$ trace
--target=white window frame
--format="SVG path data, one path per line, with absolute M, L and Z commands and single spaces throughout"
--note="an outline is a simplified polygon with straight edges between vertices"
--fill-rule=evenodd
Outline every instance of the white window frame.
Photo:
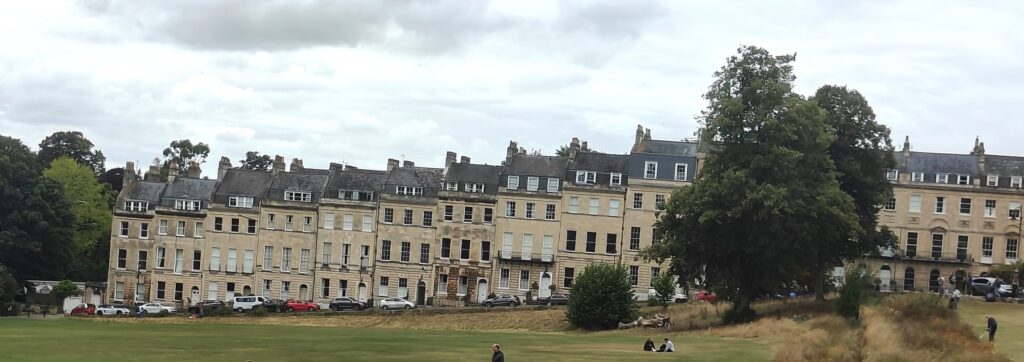
M 124 211 L 139 212 L 144 212 L 148 210 L 148 202 L 141 201 L 129 200 L 130 201 L 125 201 L 124 206 Z
M 522 260 L 529 260 L 532 258 L 533 244 L 534 240 L 532 234 L 523 234 L 522 239 L 522 243 L 521 247 L 522 257 L 521 255 Z
M 144 223 L 140 223 L 139 234 L 139 238 L 142 239 L 149 239 L 149 223 L 143 222 Z
M 998 187 L 998 182 L 999 176 L 997 175 L 988 175 L 987 178 L 986 182 L 986 186 L 994 187 Z
M 984 206 L 984 217 L 989 218 L 995 218 L 997 211 L 997 206 L 998 204 L 996 200 L 986 199 Z M 991 207 L 988 205 L 992 205 Z
M 588 214 L 591 215 L 597 215 L 599 214 L 600 204 L 600 199 L 594 197 L 590 197 L 588 203 Z
M 1013 188 L 1020 188 L 1022 187 L 1022 183 L 1024 183 L 1024 177 L 1020 176 L 1012 176 L 1010 179 L 1010 187 Z
M 243 273 L 253 273 L 254 269 L 254 263 L 255 251 L 246 249 L 244 252 L 243 269 Z
M 519 177 L 515 175 L 509 175 L 507 181 L 507 189 L 514 190 L 518 189 L 519 181 Z
M 688 174 L 688 163 L 675 163 L 674 181 L 686 181 Z M 680 171 L 680 167 L 682 167 L 682 171 Z
M 949 174 L 943 173 L 938 173 L 940 174 L 936 174 L 936 181 L 934 182 L 939 183 L 948 184 Z
M 253 208 L 254 198 L 250 196 L 229 196 L 228 202 L 227 206 L 231 207 L 242 208 Z
M 549 193 L 553 193 L 558 192 L 559 184 L 560 180 L 557 178 L 548 178 L 547 181 L 547 187 L 546 191 Z
M 970 175 L 966 175 L 958 174 L 957 177 L 957 184 L 960 185 L 970 185 L 971 183 L 971 179 Z
M 439 294 L 443 294 L 447 295 L 447 291 L 448 275 L 446 274 L 439 274 L 438 277 L 438 288 L 437 293 Z
M 886 179 L 890 181 L 898 181 L 899 171 L 896 169 L 888 169 L 886 173 Z
M 515 217 L 516 207 L 516 202 L 514 201 L 507 201 L 506 204 L 505 217 L 509 217 L 510 218 Z
M 311 256 L 311 250 L 304 248 L 300 250 L 300 263 L 299 272 L 304 274 L 309 272 L 310 268 Z
M 343 224 L 342 229 L 346 231 L 352 231 L 354 228 L 354 215 L 352 214 L 344 214 L 343 217 Z
M 176 222 L 176 236 L 183 237 L 185 236 L 185 228 L 186 224 L 185 221 L 180 220 Z
M 280 269 L 281 272 L 290 272 L 291 250 L 293 249 L 285 246 L 282 250 L 282 255 Z
M 579 213 L 580 200 L 578 196 L 570 196 L 569 199 L 569 208 L 568 212 L 574 214 Z
M 203 238 L 204 236 L 204 223 L 202 222 L 195 222 L 194 225 L 193 233 L 193 237 L 198 238 Z
M 154 267 L 157 269 L 163 269 L 165 264 L 166 250 L 166 248 L 161 246 L 156 248 L 157 253 L 157 257 L 156 264 Z
M 262 268 L 264 271 L 268 271 L 272 270 L 273 264 L 273 246 L 264 246 L 264 251 Z
M 183 249 L 175 249 L 174 271 L 173 273 L 178 275 L 182 274 L 183 270 Z
M 334 229 L 335 218 L 335 214 L 333 213 L 325 213 L 324 218 L 324 224 L 323 228 L 326 229 Z
M 121 221 L 120 223 L 119 232 L 119 236 L 122 237 L 128 237 L 130 233 L 130 223 L 127 221 Z
M 609 185 L 612 186 L 620 186 L 622 183 L 622 174 L 620 173 L 610 173 L 610 178 Z
M 163 219 L 159 221 L 158 231 L 158 235 L 167 235 L 168 224 L 168 220 L 164 219 Z
M 644 179 L 657 179 L 657 173 L 658 163 L 654 161 L 645 161 L 644 168 Z
M 583 170 L 578 170 L 576 174 L 576 184 L 594 184 L 596 181 L 596 172 Z
M 912 182 L 924 182 L 924 173 L 922 172 L 912 172 Z
M 212 282 L 208 282 L 208 288 L 207 299 L 214 300 L 218 300 L 218 291 L 219 287 L 218 282 L 214 281 L 210 281 Z
M 908 206 L 908 212 L 913 213 L 921 213 L 921 195 L 910 195 Z
M 1014 215 L 1016 218 L 1020 218 L 1021 201 L 1009 201 L 1007 205 L 1008 205 L 1008 219 L 1014 219 Z
M 482 183 L 467 183 L 466 186 L 466 190 L 467 192 L 476 193 L 481 193 L 485 192 L 485 185 Z
M 303 232 L 311 232 L 312 230 L 312 217 L 306 215 L 303 219 Z
M 527 191 L 538 191 L 539 187 L 539 177 L 532 177 L 532 176 L 527 178 Z
M 934 209 L 933 213 L 936 214 L 945 214 L 946 206 L 946 199 L 948 199 L 944 196 L 936 196 Z
M 225 271 L 230 272 L 237 272 L 237 262 L 238 254 L 236 248 L 229 248 L 227 254 L 227 263 Z
M 284 191 L 284 200 L 288 201 L 305 202 L 311 202 L 311 193 L 302 191 Z
M 608 203 L 608 209 L 609 207 L 608 216 L 618 217 L 620 213 L 620 200 L 612 199 L 610 199 Z
M 504 268 L 499 270 L 499 288 L 504 289 L 508 289 L 510 281 L 510 269 Z
M 458 191 L 458 182 L 445 182 L 445 190 L 448 191 Z
M 175 200 L 175 209 L 178 210 L 193 211 L 197 211 L 201 209 L 201 202 L 197 200 Z
M 519 281 L 518 289 L 522 291 L 529 290 L 530 284 L 530 270 L 520 270 Z
M 212 271 L 220 271 L 220 247 L 212 247 L 211 250 L 210 260 L 210 264 L 209 269 Z
M 362 218 L 362 224 L 361 231 L 366 232 L 372 232 L 373 230 L 373 225 L 374 223 L 373 216 L 369 215 L 363 215 Z

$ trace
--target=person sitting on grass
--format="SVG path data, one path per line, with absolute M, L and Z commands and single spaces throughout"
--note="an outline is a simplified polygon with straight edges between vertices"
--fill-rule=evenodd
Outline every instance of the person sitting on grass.
M 667 338 L 665 338 L 663 343 L 657 352 L 675 352 L 673 342 L 671 341 Z
M 655 352 L 655 345 L 653 341 L 649 338 L 645 341 L 643 348 L 644 351 L 651 352 Z

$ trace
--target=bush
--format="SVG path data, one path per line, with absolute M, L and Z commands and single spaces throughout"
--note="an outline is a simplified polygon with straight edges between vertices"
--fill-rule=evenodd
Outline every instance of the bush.
M 632 289 L 627 271 L 623 266 L 604 263 L 587 266 L 575 280 L 571 289 L 571 297 L 566 310 L 566 316 L 569 322 L 578 327 L 586 329 L 608 329 L 615 328 L 619 322 L 629 322 L 635 318 L 638 310 L 632 299 Z
M 63 301 L 66 297 L 73 296 L 81 295 L 82 293 L 78 286 L 69 280 L 65 279 L 58 283 L 53 289 L 52 294 L 56 297 L 58 301 Z
M 251 315 L 257 317 L 265 317 L 269 314 L 266 308 L 262 307 L 256 307 L 252 309 Z
M 872 285 L 866 268 L 859 266 L 847 272 L 845 282 L 840 289 L 840 296 L 836 303 L 836 311 L 841 315 L 848 318 L 858 319 L 860 307 L 866 300 Z
M 17 289 L 16 280 L 3 264 L 0 264 L 0 303 L 8 303 L 13 302 L 15 293 Z
M 676 284 L 674 278 L 668 273 L 663 273 L 652 281 L 653 289 L 657 292 L 656 302 L 660 302 L 661 306 L 666 306 L 673 301 L 673 296 L 674 298 Z

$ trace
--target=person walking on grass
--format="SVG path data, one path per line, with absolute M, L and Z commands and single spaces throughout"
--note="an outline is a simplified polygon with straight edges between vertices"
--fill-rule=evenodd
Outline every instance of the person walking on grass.
M 504 355 L 499 344 L 493 344 L 492 347 L 493 354 L 492 355 L 492 362 L 504 362 Z
M 987 326 L 986 331 L 988 332 L 989 336 L 989 342 L 994 342 L 994 338 L 997 328 L 997 322 L 994 317 L 987 315 L 986 316 L 987 322 Z

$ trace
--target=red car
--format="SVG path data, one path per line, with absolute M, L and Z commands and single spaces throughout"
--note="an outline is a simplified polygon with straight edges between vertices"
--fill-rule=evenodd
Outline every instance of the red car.
M 300 301 L 289 299 L 286 303 L 285 311 L 289 312 L 298 311 L 319 311 L 320 309 L 319 305 L 316 304 L 311 301 Z
M 702 290 L 697 292 L 695 300 L 700 301 L 705 301 L 710 303 L 714 303 L 717 301 L 717 297 L 713 292 L 705 291 L 707 290 Z
M 95 304 L 84 304 L 84 303 L 77 306 L 71 310 L 70 315 L 83 315 L 90 316 L 95 314 L 96 308 Z

